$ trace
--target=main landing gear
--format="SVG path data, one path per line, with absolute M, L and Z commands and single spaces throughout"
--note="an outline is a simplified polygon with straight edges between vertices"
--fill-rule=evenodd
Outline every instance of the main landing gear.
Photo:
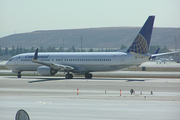
M 85 78 L 88 79 L 92 79 L 92 77 L 93 77 L 91 73 L 85 73 Z
M 17 77 L 20 78 L 21 78 L 21 72 L 18 72 L 18 73 Z
M 65 76 L 66 79 L 73 79 L 73 74 L 71 74 L 68 72 Z
M 66 79 L 73 79 L 73 74 L 72 74 L 68 72 L 65 76 Z M 85 73 L 85 78 L 88 79 L 92 79 L 93 75 L 90 73 Z

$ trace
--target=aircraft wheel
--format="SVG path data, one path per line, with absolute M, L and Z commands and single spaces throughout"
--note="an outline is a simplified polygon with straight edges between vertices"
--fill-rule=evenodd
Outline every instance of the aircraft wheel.
M 85 73 L 85 78 L 88 79 L 88 73 Z
M 89 79 L 92 79 L 92 74 L 90 72 L 89 76 Z
M 67 79 L 73 79 L 73 74 L 66 74 L 65 77 Z
M 18 73 L 17 77 L 20 78 L 21 78 L 21 72 L 18 72 Z
M 69 74 L 69 79 L 73 79 L 73 74 Z
M 66 74 L 65 77 L 67 79 L 69 79 L 69 74 Z
M 92 78 L 92 74 L 90 73 L 85 73 L 85 78 L 87 79 L 91 79 Z

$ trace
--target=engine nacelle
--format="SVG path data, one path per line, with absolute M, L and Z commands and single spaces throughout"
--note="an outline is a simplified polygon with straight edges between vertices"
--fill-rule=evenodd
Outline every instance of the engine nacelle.
M 41 66 L 37 68 L 37 73 L 42 76 L 52 76 L 56 74 L 57 72 L 57 70 L 55 70 L 47 66 Z

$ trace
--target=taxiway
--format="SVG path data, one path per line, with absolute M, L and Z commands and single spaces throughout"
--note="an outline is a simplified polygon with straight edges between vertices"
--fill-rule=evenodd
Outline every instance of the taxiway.
M 124 119 L 128 120 L 132 119 L 145 120 L 143 119 L 150 120 L 161 120 L 159 119 L 167 120 L 171 119 L 175 120 L 179 120 L 180 116 L 180 79 L 144 78 L 101 78 L 95 77 L 92 79 L 76 78 L 69 80 L 63 78 L 55 77 L 42 77 L 24 76 L 20 79 L 15 76 L 0 76 L 0 119 L 7 120 L 14 120 L 16 112 L 20 109 L 23 109 L 27 111 L 29 115 L 31 120 L 61 120 L 59 119 L 68 120 L 72 119 L 79 120 L 86 120 L 97 119 L 95 120 L 110 119 L 115 120 L 120 119 Z M 135 94 L 131 95 L 130 93 L 130 89 L 135 89 Z M 77 87 L 79 89 L 79 93 L 77 96 Z M 120 94 L 120 88 L 121 90 L 121 97 Z M 153 94 L 150 94 L 152 90 Z

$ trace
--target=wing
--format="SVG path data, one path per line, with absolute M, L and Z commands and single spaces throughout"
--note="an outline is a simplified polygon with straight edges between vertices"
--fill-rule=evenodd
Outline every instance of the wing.
M 44 65 L 48 66 L 56 70 L 60 70 L 69 71 L 75 69 L 73 67 L 65 65 L 52 63 L 42 62 L 37 60 L 38 56 L 38 48 L 37 48 L 33 58 L 32 61 L 32 62 Z

